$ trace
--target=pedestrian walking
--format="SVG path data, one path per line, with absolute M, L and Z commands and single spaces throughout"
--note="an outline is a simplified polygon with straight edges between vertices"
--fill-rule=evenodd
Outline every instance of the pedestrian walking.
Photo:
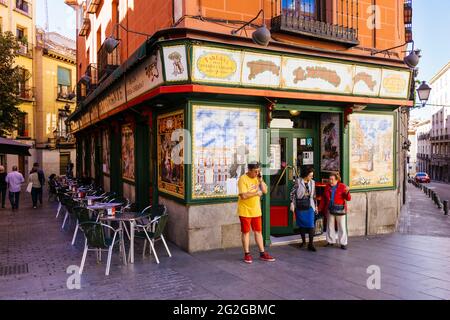
M 238 184 L 239 193 L 238 208 L 238 214 L 240 218 L 242 237 L 242 243 L 244 251 L 244 262 L 248 264 L 253 263 L 253 259 L 250 253 L 250 232 L 253 230 L 256 243 L 258 245 L 261 261 L 272 262 L 276 260 L 265 251 L 262 233 L 262 220 L 261 199 L 267 192 L 268 188 L 262 177 L 259 163 L 250 163 L 248 166 L 248 172 L 240 177 Z
M 340 175 L 337 173 L 331 173 L 329 179 L 330 183 L 326 186 L 324 195 L 325 199 L 325 206 L 328 210 L 328 216 L 327 233 L 326 237 L 328 242 L 327 246 L 332 246 L 337 243 L 340 245 L 343 250 L 346 250 L 348 245 L 347 224 L 347 201 L 351 201 L 351 196 L 349 187 L 342 183 Z M 337 226 L 338 231 L 336 235 L 335 223 Z
M 45 184 L 45 180 L 46 180 L 44 172 L 40 167 L 39 163 L 34 163 L 33 167 L 36 168 L 40 184 L 40 187 L 38 191 L 38 199 L 40 204 L 42 205 L 43 203 L 43 192 Z
M 19 171 L 18 173 L 18 167 L 13 165 L 12 172 L 8 173 L 5 180 L 8 186 L 9 196 L 9 198 L 12 208 L 13 211 L 19 209 L 19 204 L 21 187 L 25 180 L 23 176 Z
M 315 227 L 315 218 L 318 212 L 316 201 L 316 188 L 314 178 L 314 169 L 309 169 L 301 172 L 300 177 L 296 182 L 290 196 L 291 200 L 291 211 L 295 213 L 297 225 L 300 231 L 302 242 L 300 246 L 301 248 L 305 246 L 306 242 L 306 234 L 310 235 L 309 236 L 308 250 L 316 253 L 316 249 L 314 245 Z
M 73 174 L 74 164 L 71 162 L 70 161 L 67 165 L 66 170 L 66 178 L 71 179 L 75 178 L 74 177 Z
M 34 167 L 33 166 L 32 172 L 31 170 L 28 180 L 28 184 L 32 184 L 31 193 L 33 208 L 36 210 L 39 197 L 39 196 L 42 192 L 41 182 L 39 178 L 38 168 Z
M 3 209 L 5 208 L 6 196 L 7 185 L 6 180 L 6 175 L 7 177 L 6 171 L 4 166 L 0 166 L 0 191 L 1 201 L 1 205 Z

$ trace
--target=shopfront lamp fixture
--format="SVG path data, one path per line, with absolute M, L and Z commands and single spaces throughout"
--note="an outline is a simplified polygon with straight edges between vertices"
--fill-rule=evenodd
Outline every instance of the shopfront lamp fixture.
M 81 77 L 80 81 L 83 83 L 87 85 L 88 84 L 90 84 L 91 80 L 91 79 L 92 78 L 87 75 L 83 75 L 85 76 Z
M 263 25 L 258 27 L 254 32 L 253 31 L 252 38 L 253 42 L 259 45 L 267 47 L 271 39 L 271 33 L 267 27 L 266 28 L 265 21 L 264 10 L 260 10 L 256 17 L 251 20 L 247 22 L 239 28 L 231 31 L 231 35 L 235 35 L 241 30 L 247 26 L 251 25 L 262 13 L 263 17 Z
M 301 111 L 295 110 L 290 110 L 290 114 L 295 117 L 300 115 L 301 113 Z
M 115 30 L 119 28 L 122 28 L 125 32 L 145 36 L 148 40 L 151 36 L 152 35 L 146 33 L 130 30 L 118 23 L 114 27 L 113 33 L 108 37 L 106 38 L 104 43 L 106 51 L 109 53 L 111 53 L 116 49 L 119 44 L 121 40 L 122 39 L 117 38 L 113 36 Z
M 421 55 L 420 56 L 421 50 L 419 49 L 414 49 L 414 41 L 411 41 L 412 45 L 412 50 L 410 51 L 406 51 L 410 53 L 403 59 L 404 62 L 409 68 L 414 69 L 418 65 L 420 61 Z M 371 54 L 373 56 L 382 53 L 388 54 L 389 56 L 389 51 L 395 49 L 402 47 L 410 42 L 408 42 L 404 43 L 404 44 L 390 48 L 378 51 L 374 50 Z
M 417 93 L 419 98 L 422 104 L 422 107 L 425 107 L 428 101 L 432 89 L 424 80 L 419 87 L 418 86 Z

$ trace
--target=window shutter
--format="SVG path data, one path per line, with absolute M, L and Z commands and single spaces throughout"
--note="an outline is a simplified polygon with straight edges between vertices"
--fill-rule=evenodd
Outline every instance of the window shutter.
M 71 84 L 71 73 L 69 69 L 58 67 L 58 74 L 57 72 L 58 80 L 58 85 L 69 86 L 70 88 Z

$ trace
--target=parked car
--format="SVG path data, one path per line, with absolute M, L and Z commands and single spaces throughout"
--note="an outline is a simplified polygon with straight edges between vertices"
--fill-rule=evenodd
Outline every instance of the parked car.
M 420 172 L 415 175 L 415 181 L 418 183 L 430 183 L 431 181 L 431 180 L 427 173 L 421 172 Z

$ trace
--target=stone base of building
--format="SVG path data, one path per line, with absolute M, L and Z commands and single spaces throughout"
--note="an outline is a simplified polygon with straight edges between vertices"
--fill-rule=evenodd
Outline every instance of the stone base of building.
M 169 214 L 168 236 L 171 241 L 184 250 L 191 253 L 196 252 L 237 247 L 241 247 L 241 236 L 239 219 L 236 214 L 237 204 L 233 203 L 188 206 L 160 196 L 160 203 L 166 206 Z M 391 233 L 395 232 L 401 208 L 400 198 L 397 190 L 383 191 L 352 194 L 352 201 L 348 203 L 349 210 L 348 221 L 348 231 L 350 236 L 374 235 Z M 254 238 L 251 243 L 254 244 Z

